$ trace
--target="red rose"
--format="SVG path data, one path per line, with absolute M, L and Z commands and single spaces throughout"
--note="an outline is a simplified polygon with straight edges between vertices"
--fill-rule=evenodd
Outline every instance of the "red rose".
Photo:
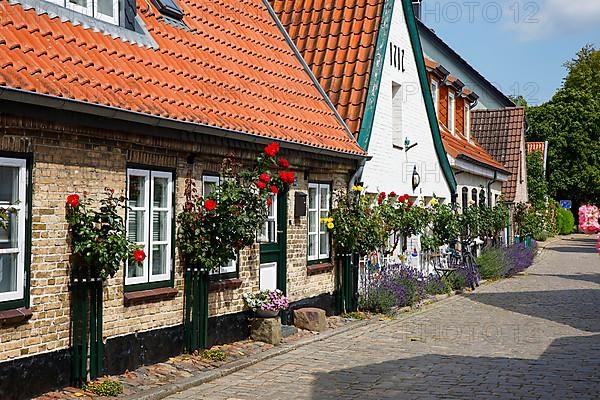
M 278 161 L 278 163 L 280 167 L 286 169 L 284 168 L 289 168 L 289 164 L 290 165 L 288 160 L 283 158 L 280 158 Z
M 380 204 L 381 205 L 384 199 L 380 197 L 378 199 L 378 204 Z
M 278 174 L 283 182 L 289 184 L 293 184 L 295 179 L 295 176 L 293 172 L 287 171 L 283 171 Z
M 399 201 L 403 203 L 407 201 L 409 198 L 410 197 L 406 194 L 403 195 L 399 197 Z
M 272 200 L 273 199 L 269 198 L 267 200 L 267 205 L 270 207 L 272 204 Z
M 257 183 L 256 181 L 256 186 L 260 189 L 262 190 L 266 188 L 266 183 L 262 181 L 258 181 Z
M 385 192 L 381 192 L 379 195 L 379 198 L 380 196 L 383 200 L 384 199 L 386 198 L 386 194 Z
M 216 207 L 217 204 L 215 200 L 209 199 L 204 202 L 204 208 L 208 211 L 213 211 Z
M 271 178 L 269 174 L 265 173 L 261 173 L 263 174 L 260 174 L 259 179 L 264 182 L 267 183 L 269 182 Z
M 66 201 L 68 205 L 74 208 L 78 206 L 79 204 L 79 199 L 80 199 L 78 194 L 72 194 L 68 196 Z
M 268 145 L 264 148 L 264 152 L 267 156 L 271 157 L 275 157 L 275 156 L 279 151 L 279 145 L 275 142 L 272 143 Z
M 396 193 L 393 191 L 391 192 L 390 192 L 388 196 L 391 198 L 396 197 Z
M 278 190 L 277 186 L 273 185 L 271 185 L 270 188 L 271 193 L 276 194 L 277 194 L 279 190 Z
M 144 251 L 140 249 L 133 251 L 133 257 L 135 261 L 139 263 L 143 262 L 146 257 L 146 255 Z
M 411 207 L 413 206 L 414 202 L 412 200 L 408 200 L 408 206 Z

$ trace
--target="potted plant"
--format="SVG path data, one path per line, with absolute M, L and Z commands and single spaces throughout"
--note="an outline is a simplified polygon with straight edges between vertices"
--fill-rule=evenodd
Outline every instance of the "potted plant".
M 276 289 L 274 290 L 263 290 L 253 293 L 245 293 L 243 297 L 246 304 L 254 313 L 257 317 L 264 318 L 276 317 L 280 311 L 288 308 L 289 304 L 288 300 L 281 290 Z

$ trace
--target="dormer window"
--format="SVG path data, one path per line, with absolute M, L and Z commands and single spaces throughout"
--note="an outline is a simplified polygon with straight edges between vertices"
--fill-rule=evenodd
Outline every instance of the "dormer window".
M 448 98 L 448 127 L 449 131 L 453 134 L 455 133 L 455 97 L 454 93 L 449 93 Z
M 184 13 L 175 0 L 153 0 L 153 1 L 157 8 L 159 12 L 165 16 L 172 18 L 179 21 L 183 20 Z
M 119 0 L 48 0 L 61 6 L 74 11 L 114 25 L 119 25 Z

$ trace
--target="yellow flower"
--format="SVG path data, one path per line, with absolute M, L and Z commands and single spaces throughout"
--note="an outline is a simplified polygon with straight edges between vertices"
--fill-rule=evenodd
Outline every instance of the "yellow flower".
M 333 223 L 334 219 L 330 217 L 329 219 L 328 217 L 326 222 L 331 223 Z
M 332 222 L 328 222 L 330 223 L 327 223 L 327 227 L 328 229 L 332 229 L 334 228 L 334 224 Z
M 363 190 L 363 187 L 359 185 L 354 185 L 352 188 L 353 191 L 360 192 Z
M 439 201 L 435 197 L 431 199 L 429 203 L 429 206 L 433 206 L 439 204 Z

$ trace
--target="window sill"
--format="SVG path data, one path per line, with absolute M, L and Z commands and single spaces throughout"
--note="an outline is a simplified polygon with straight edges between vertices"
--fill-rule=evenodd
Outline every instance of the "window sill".
M 23 323 L 32 317 L 32 310 L 29 308 L 19 308 L 10 310 L 0 311 L 0 327 L 16 325 Z
M 239 288 L 242 284 L 242 280 L 238 278 L 234 278 L 232 279 L 227 279 L 211 282 L 209 284 L 209 292 L 216 292 L 235 289 Z
M 126 292 L 124 295 L 124 300 L 125 306 L 129 306 L 151 301 L 159 301 L 166 300 L 174 298 L 177 294 L 178 290 L 174 288 L 158 288 L 156 289 L 144 290 L 132 292 Z
M 308 265 L 307 268 L 307 273 L 309 276 L 312 275 L 327 272 L 332 271 L 334 266 L 333 263 L 329 262 L 325 262 L 323 263 Z

